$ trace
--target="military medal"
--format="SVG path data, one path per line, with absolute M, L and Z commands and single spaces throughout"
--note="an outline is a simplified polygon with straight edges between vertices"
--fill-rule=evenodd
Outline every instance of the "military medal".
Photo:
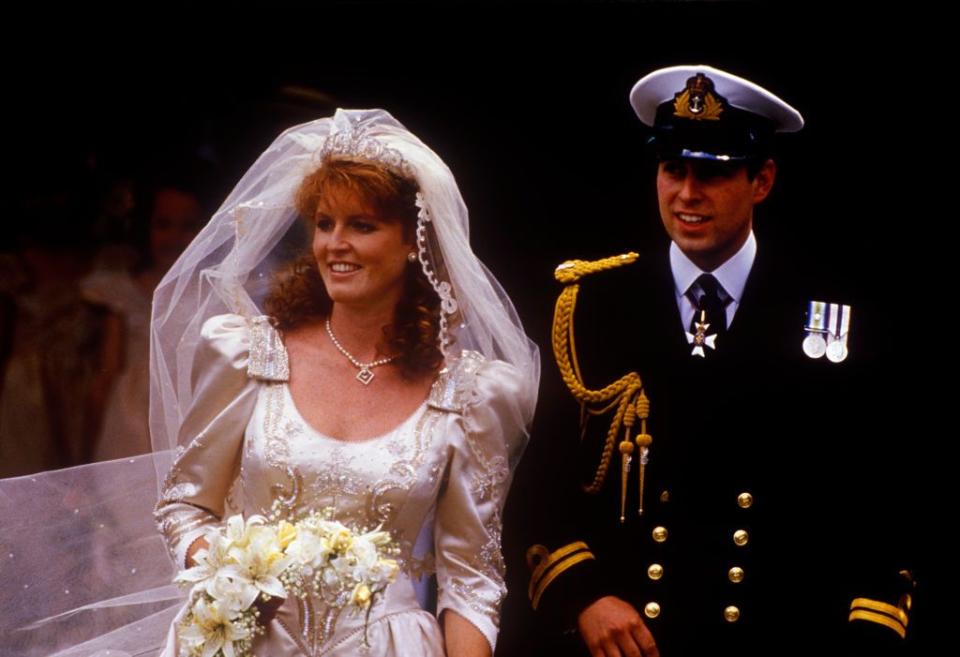
M 827 346 L 825 341 L 821 335 L 817 334 L 810 334 L 803 340 L 803 352 L 809 357 L 815 359 L 820 358 L 827 352 Z
M 850 327 L 851 310 L 849 305 L 845 305 L 818 301 L 810 301 L 806 315 L 805 329 L 806 335 L 802 344 L 803 352 L 810 358 L 817 359 L 826 356 L 829 361 L 839 363 L 846 359 L 848 355 L 848 335 Z
M 838 363 L 846 359 L 848 354 L 848 350 L 844 339 L 834 339 L 827 347 L 826 353 L 827 357 L 831 362 Z
M 711 326 L 706 321 L 706 311 L 700 310 L 700 321 L 694 323 L 696 330 L 696 335 L 686 331 L 687 343 L 693 345 L 691 355 L 705 357 L 704 346 L 714 350 L 716 349 L 716 344 L 717 334 L 706 335 L 706 331 Z
M 851 309 L 849 305 L 830 304 L 830 321 L 829 342 L 826 349 L 826 356 L 832 363 L 839 363 L 846 359 L 849 353 L 847 343 L 850 324 Z
M 827 331 L 826 325 L 827 321 L 827 303 L 812 300 L 808 305 L 805 328 L 806 335 L 802 344 L 803 352 L 809 357 L 814 359 L 821 358 L 827 352 L 827 343 L 824 337 Z

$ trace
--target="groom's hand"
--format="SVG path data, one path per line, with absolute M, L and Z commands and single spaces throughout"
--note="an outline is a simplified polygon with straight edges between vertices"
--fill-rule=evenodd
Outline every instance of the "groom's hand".
M 578 629 L 592 657 L 660 657 L 654 640 L 635 608 L 627 602 L 613 596 L 607 596 L 597 600 L 581 612 L 578 618 Z

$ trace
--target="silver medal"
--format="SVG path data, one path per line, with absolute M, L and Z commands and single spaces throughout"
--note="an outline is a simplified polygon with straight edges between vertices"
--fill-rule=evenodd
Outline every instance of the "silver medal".
M 828 360 L 833 363 L 839 363 L 846 359 L 849 354 L 847 344 L 851 318 L 851 309 L 849 305 L 835 304 L 830 304 L 829 334 L 830 338 L 826 353 Z
M 832 341 L 826 348 L 826 355 L 829 360 L 834 363 L 839 363 L 846 359 L 848 355 L 848 350 L 845 337 Z
M 817 359 L 822 357 L 826 354 L 828 350 L 826 342 L 821 334 L 817 333 L 810 333 L 804 338 L 802 345 L 803 351 L 805 355 L 813 359 Z
M 810 301 L 808 305 L 804 327 L 806 335 L 802 343 L 802 349 L 805 355 L 813 359 L 821 358 L 825 354 L 827 345 L 824 335 L 827 331 L 826 325 L 827 321 L 828 305 L 820 301 Z

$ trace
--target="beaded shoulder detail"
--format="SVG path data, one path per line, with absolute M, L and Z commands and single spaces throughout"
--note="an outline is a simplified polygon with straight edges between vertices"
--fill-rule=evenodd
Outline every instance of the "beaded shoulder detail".
M 444 368 L 440 371 L 431 389 L 426 403 L 432 407 L 445 411 L 462 413 L 468 405 L 475 401 L 477 396 L 476 387 L 476 374 L 485 361 L 484 356 L 477 352 L 464 349 L 458 357 L 448 361 Z
M 270 317 L 264 315 L 250 318 L 248 322 L 250 333 L 250 354 L 247 369 L 247 373 L 249 377 L 265 381 L 278 382 L 286 382 L 289 378 L 289 365 L 288 356 L 280 334 L 272 325 Z

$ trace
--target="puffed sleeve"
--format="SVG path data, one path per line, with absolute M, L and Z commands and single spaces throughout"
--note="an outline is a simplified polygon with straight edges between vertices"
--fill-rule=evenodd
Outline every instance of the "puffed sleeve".
M 506 594 L 504 562 L 501 551 L 502 512 L 514 469 L 526 440 L 526 433 L 522 418 L 523 396 L 529 388 L 516 368 L 502 361 L 488 361 L 479 367 L 472 382 L 474 390 L 462 413 L 463 438 L 455 440 L 445 486 L 439 497 L 435 530 L 437 574 L 439 587 L 438 613 L 450 608 L 471 622 L 487 639 L 493 652 L 498 632 L 500 605 Z
M 181 425 L 178 442 L 182 447 L 165 480 L 155 512 L 157 524 L 178 567 L 185 567 L 185 556 L 189 547 L 211 525 L 220 521 L 224 513 L 225 498 L 239 470 L 243 437 L 257 397 L 257 378 L 254 366 L 264 359 L 257 354 L 265 350 L 255 345 L 251 356 L 251 342 L 264 343 L 258 336 L 275 335 L 266 318 L 246 319 L 238 315 L 220 315 L 208 319 L 201 329 L 202 339 L 193 369 L 194 385 L 193 401 Z

